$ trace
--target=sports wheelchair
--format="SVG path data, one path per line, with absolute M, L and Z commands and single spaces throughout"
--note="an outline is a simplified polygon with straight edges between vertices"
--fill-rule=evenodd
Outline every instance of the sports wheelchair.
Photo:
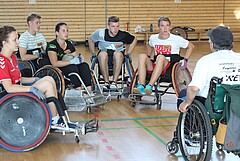
M 108 95 L 109 98 L 111 98 L 111 96 L 117 96 L 118 101 L 121 97 L 122 96 L 128 97 L 129 93 L 129 91 L 130 83 L 133 77 L 134 67 L 133 69 L 132 63 L 127 55 L 124 55 L 124 60 L 122 64 L 121 73 L 117 82 L 116 83 L 118 87 L 117 91 L 112 91 L 110 90 L 104 91 L 102 86 L 105 82 L 101 74 L 101 72 L 100 68 L 98 64 L 98 59 L 99 58 L 95 57 L 92 62 L 91 69 L 95 71 L 96 75 L 97 78 L 101 86 L 101 91 L 103 91 L 104 95 Z M 113 76 L 113 63 L 110 67 L 109 65 L 109 76 Z
M 81 125 L 77 122 L 71 122 L 68 115 L 64 101 L 59 93 L 59 99 L 52 97 L 46 99 L 46 102 L 39 100 L 36 96 L 31 93 L 19 93 L 7 94 L 5 90 L 0 93 L 1 95 L 0 100 L 0 146 L 10 151 L 15 152 L 24 152 L 32 150 L 39 146 L 46 138 L 49 132 L 62 132 L 63 134 L 68 133 L 74 133 L 74 136 L 76 143 L 80 143 L 79 134 L 85 135 L 90 132 L 98 132 L 98 120 L 96 117 L 88 122 Z M 59 126 L 51 125 L 51 113 L 47 103 L 54 102 L 57 108 L 59 114 L 62 118 L 64 122 L 65 126 Z M 74 127 L 68 127 L 68 123 L 74 124 Z
M 232 107 L 235 102 L 233 100 L 233 96 L 239 96 L 240 90 L 240 85 L 225 85 L 221 84 L 221 79 L 214 77 L 211 79 L 210 86 L 208 96 L 206 99 L 201 97 L 196 97 L 185 113 L 180 113 L 176 130 L 174 133 L 174 136 L 173 140 L 167 143 L 166 148 L 169 153 L 174 154 L 178 152 L 179 146 L 183 157 L 186 160 L 208 161 L 211 159 L 213 144 L 213 137 L 215 134 L 216 140 L 216 145 L 219 150 L 225 150 L 239 156 L 240 158 L 240 146 L 235 146 L 239 144 L 239 140 L 232 141 L 235 137 L 230 137 L 232 138 L 227 140 L 228 126 L 233 129 L 237 128 L 229 124 L 230 120 L 235 115 L 229 111 L 233 111 Z M 235 124 L 240 121 L 239 116 L 238 119 L 235 119 Z M 239 134 L 238 130 L 235 134 Z M 229 141 L 231 144 L 230 146 Z M 236 138 L 239 139 L 239 137 Z
M 80 81 L 82 85 L 84 90 L 75 90 L 73 89 L 73 85 L 68 77 L 63 74 L 61 70 L 51 65 L 46 65 L 36 71 L 37 72 L 33 75 L 36 77 L 40 77 L 41 78 L 45 76 L 50 76 L 54 78 L 58 92 L 60 92 L 62 96 L 63 96 L 67 106 L 69 106 L 73 107 L 79 111 L 81 111 L 86 108 L 87 108 L 87 113 L 90 113 L 92 107 L 101 106 L 105 105 L 109 100 L 109 98 L 103 95 L 103 93 L 101 89 L 98 81 L 94 72 L 95 71 L 91 71 L 92 81 L 92 88 L 95 95 L 93 97 L 90 93 L 81 78 L 77 73 L 70 73 L 69 76 L 71 75 L 75 75 Z M 87 96 L 88 97 L 83 97 L 84 92 Z
M 153 87 L 153 91 L 152 95 L 147 95 L 135 94 L 134 95 L 133 90 L 138 84 L 138 68 L 134 73 L 133 78 L 130 87 L 130 94 L 128 98 L 131 102 L 131 107 L 135 107 L 137 103 L 143 104 L 146 105 L 157 105 L 157 109 L 161 109 L 162 103 L 162 96 L 167 93 L 170 94 L 174 94 L 178 95 L 182 89 L 186 88 L 187 86 L 190 82 L 192 77 L 188 68 L 184 69 L 181 67 L 181 63 L 177 62 L 172 64 L 171 64 L 164 75 L 161 75 L 155 83 Z M 146 78 L 146 82 L 147 84 L 150 79 L 151 75 L 147 74 Z M 149 97 L 153 97 L 153 101 L 149 101 Z M 174 90 L 174 92 L 168 90 L 171 88 L 175 89 Z M 144 97 L 148 97 L 145 100 Z

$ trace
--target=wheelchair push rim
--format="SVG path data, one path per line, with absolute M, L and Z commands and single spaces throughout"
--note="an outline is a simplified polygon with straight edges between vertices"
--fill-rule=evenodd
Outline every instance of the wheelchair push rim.
M 0 101 L 0 124 L 1 128 L 0 135 L 0 146 L 10 151 L 15 152 L 23 152 L 32 150 L 39 146 L 46 138 L 49 132 L 51 123 L 51 116 L 50 111 L 47 105 L 39 100 L 37 97 L 29 93 L 17 93 L 13 94 L 9 94 L 3 97 Z
M 183 157 L 186 161 L 191 160 L 201 161 L 206 160 L 210 160 L 211 158 L 213 141 L 212 140 L 212 129 L 210 119 L 206 109 L 205 108 L 201 102 L 197 100 L 194 100 L 192 104 L 189 107 L 187 112 L 183 113 L 181 113 L 178 122 L 178 126 L 177 130 L 178 134 L 178 140 L 180 149 L 182 153 Z

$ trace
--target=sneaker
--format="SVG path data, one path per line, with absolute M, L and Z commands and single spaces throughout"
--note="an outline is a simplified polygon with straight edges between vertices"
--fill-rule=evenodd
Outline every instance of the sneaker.
M 144 85 L 141 84 L 137 86 L 138 87 L 133 89 L 133 93 L 145 95 L 146 93 L 144 90 Z
M 103 85 L 103 91 L 109 91 L 110 89 L 110 83 L 109 82 L 105 82 L 105 85 Z
M 117 86 L 115 82 L 112 82 L 110 86 L 110 90 L 113 91 L 117 91 Z
M 151 95 L 152 91 L 152 86 L 148 84 L 147 84 L 144 90 L 145 93 L 149 95 Z
M 62 128 L 66 127 L 66 126 L 62 117 L 61 117 L 57 120 L 59 121 L 55 124 L 52 124 L 52 126 L 59 127 L 64 127 Z M 77 126 L 73 123 L 68 123 L 70 122 L 67 123 L 69 128 L 74 128 Z

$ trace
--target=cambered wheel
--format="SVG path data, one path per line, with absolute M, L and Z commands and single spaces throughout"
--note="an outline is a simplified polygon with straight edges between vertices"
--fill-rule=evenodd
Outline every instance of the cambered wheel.
M 187 112 L 183 113 L 180 114 L 178 122 L 178 136 L 180 149 L 182 153 L 183 157 L 186 161 L 190 160 L 203 161 L 207 161 L 211 159 L 212 149 L 212 129 L 209 116 L 208 115 L 207 111 L 201 102 L 195 99 L 188 109 Z
M 28 61 L 22 61 L 22 60 L 18 58 L 17 60 L 18 62 L 18 66 L 20 70 L 23 77 L 32 77 L 34 75 L 35 69 L 34 65 L 30 62 Z
M 0 145 L 6 149 L 15 152 L 20 152 L 29 151 L 39 146 L 46 138 L 49 132 L 51 123 L 51 116 L 50 111 L 47 105 L 41 101 L 35 96 L 29 93 L 15 93 L 13 94 L 9 94 L 3 97 L 0 102 Z
M 185 39 L 189 38 L 188 37 L 188 34 L 187 33 L 182 27 L 178 26 L 173 28 L 172 28 L 170 32 L 175 35 L 178 35 L 184 38 Z
M 39 77 L 41 78 L 45 76 L 50 76 L 55 80 L 57 89 L 62 95 L 64 98 L 65 88 L 65 82 L 63 74 L 61 70 L 57 68 L 50 65 L 47 65 L 43 67 L 38 70 L 37 71 L 34 75 L 35 77 Z
M 172 75 L 172 82 L 174 90 L 177 96 L 178 97 L 181 90 L 185 88 L 187 88 L 188 85 L 192 79 L 190 71 L 189 72 L 188 68 L 184 69 L 181 67 L 181 63 L 177 62 L 178 63 L 175 63 L 173 67 L 171 77 Z

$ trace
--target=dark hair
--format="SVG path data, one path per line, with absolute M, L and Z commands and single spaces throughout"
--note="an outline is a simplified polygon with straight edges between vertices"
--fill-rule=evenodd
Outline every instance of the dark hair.
M 68 25 L 64 22 L 58 22 L 55 27 L 55 33 L 56 31 L 59 32 L 60 28 L 62 25 L 66 25 L 66 26 Z
M 208 35 L 210 39 L 213 44 L 213 48 L 216 50 L 231 50 L 233 47 L 233 35 L 230 29 L 226 27 L 222 26 L 218 26 L 208 31 L 207 34 Z
M 29 21 L 32 21 L 36 19 L 41 19 L 41 16 L 37 13 L 30 13 L 27 17 L 27 25 Z
M 108 19 L 108 25 L 110 25 L 110 22 L 119 22 L 119 18 L 116 16 L 110 16 Z
M 11 32 L 16 31 L 16 28 L 12 26 L 6 26 L 8 25 L 4 26 L 1 26 L 0 29 L 0 52 L 3 46 L 3 41 L 8 41 L 9 35 Z
M 157 22 L 158 24 L 158 28 L 160 26 L 160 22 L 163 21 L 168 21 L 171 26 L 171 22 L 169 18 L 165 16 L 163 16 L 159 18 Z

